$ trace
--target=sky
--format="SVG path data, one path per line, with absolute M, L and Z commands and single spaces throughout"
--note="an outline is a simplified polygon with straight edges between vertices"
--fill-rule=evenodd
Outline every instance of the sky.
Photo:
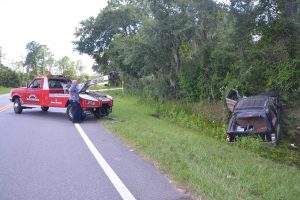
M 92 72 L 91 66 L 93 65 L 93 60 L 87 55 L 80 55 L 73 50 L 75 46 L 71 42 L 75 40 L 74 32 L 76 27 L 79 27 L 79 22 L 92 16 L 96 17 L 99 13 L 107 4 L 107 0 L 0 0 L 0 46 L 4 55 L 2 62 L 4 65 L 9 66 L 14 62 L 24 60 L 27 54 L 26 48 L 26 44 L 32 41 L 35 41 L 43 45 L 46 45 L 54 55 L 54 58 L 57 60 L 65 56 L 67 56 L 73 61 L 81 60 L 87 71 L 84 72 L 91 74 Z M 225 2 L 229 0 L 215 0 L 218 2 Z
M 93 65 L 93 61 L 88 55 L 80 55 L 73 50 L 75 46 L 71 42 L 75 40 L 74 32 L 76 27 L 79 27 L 79 22 L 92 16 L 96 17 L 102 8 L 106 6 L 108 0 L 0 0 L 0 45 L 5 55 L 4 59 L 2 59 L 2 63 L 9 67 L 12 62 L 24 60 L 27 54 L 26 48 L 26 44 L 32 41 L 35 41 L 43 45 L 46 45 L 54 55 L 55 60 L 67 56 L 74 61 L 81 60 L 83 64 L 86 68 L 87 72 L 92 73 L 91 66 Z

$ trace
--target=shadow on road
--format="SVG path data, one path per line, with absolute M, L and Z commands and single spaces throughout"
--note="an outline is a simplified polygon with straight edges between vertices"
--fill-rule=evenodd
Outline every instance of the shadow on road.
M 65 110 L 57 110 L 59 109 L 54 110 L 48 109 L 50 110 L 46 112 L 36 109 L 27 109 L 23 110 L 22 114 L 16 114 L 12 112 L 11 112 L 7 114 L 14 115 L 15 115 L 19 117 L 30 117 L 30 119 L 37 119 L 37 118 L 41 119 L 45 119 L 53 121 L 62 121 L 71 122 L 67 116 Z M 83 123 L 88 122 L 96 122 L 98 119 L 91 115 L 92 116 L 88 116 L 82 121 Z

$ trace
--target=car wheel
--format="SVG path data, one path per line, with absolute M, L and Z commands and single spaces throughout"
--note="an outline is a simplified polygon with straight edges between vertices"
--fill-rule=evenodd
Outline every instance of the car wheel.
M 17 114 L 21 114 L 23 109 L 21 105 L 21 102 L 19 98 L 16 98 L 14 101 L 14 112 Z
M 73 118 L 72 111 L 72 107 L 70 103 L 67 107 L 66 113 L 70 121 L 71 120 L 72 122 Z
M 49 110 L 49 107 L 45 107 L 43 106 L 42 105 L 41 110 L 45 112 Z

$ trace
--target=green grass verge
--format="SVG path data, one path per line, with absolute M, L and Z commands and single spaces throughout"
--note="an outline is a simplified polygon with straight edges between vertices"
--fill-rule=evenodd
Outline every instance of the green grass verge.
M 142 155 L 156 163 L 162 171 L 167 173 L 179 186 L 187 188 L 190 192 L 196 196 L 204 196 L 210 199 L 298 199 L 300 195 L 300 170 L 292 166 L 283 165 L 268 159 L 260 157 L 256 154 L 243 149 L 235 145 L 230 145 L 221 141 L 217 138 L 209 137 L 210 131 L 209 127 L 203 127 L 203 129 L 188 129 L 167 120 L 153 117 L 151 114 L 156 113 L 157 109 L 150 105 L 139 101 L 136 97 L 124 96 L 114 92 L 114 109 L 111 117 L 117 118 L 123 121 L 113 123 L 108 120 L 101 120 L 105 125 L 120 137 L 128 144 L 137 149 Z M 203 126 L 209 126 L 209 124 L 203 123 Z
M 0 86 L 0 94 L 2 94 L 9 93 L 11 89 L 12 88 L 8 88 Z

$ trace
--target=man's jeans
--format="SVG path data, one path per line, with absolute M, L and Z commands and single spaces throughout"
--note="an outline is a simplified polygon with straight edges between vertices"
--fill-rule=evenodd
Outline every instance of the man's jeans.
M 70 100 L 70 102 L 72 107 L 73 123 L 78 123 L 80 120 L 82 113 L 82 111 L 80 105 L 77 101 Z

